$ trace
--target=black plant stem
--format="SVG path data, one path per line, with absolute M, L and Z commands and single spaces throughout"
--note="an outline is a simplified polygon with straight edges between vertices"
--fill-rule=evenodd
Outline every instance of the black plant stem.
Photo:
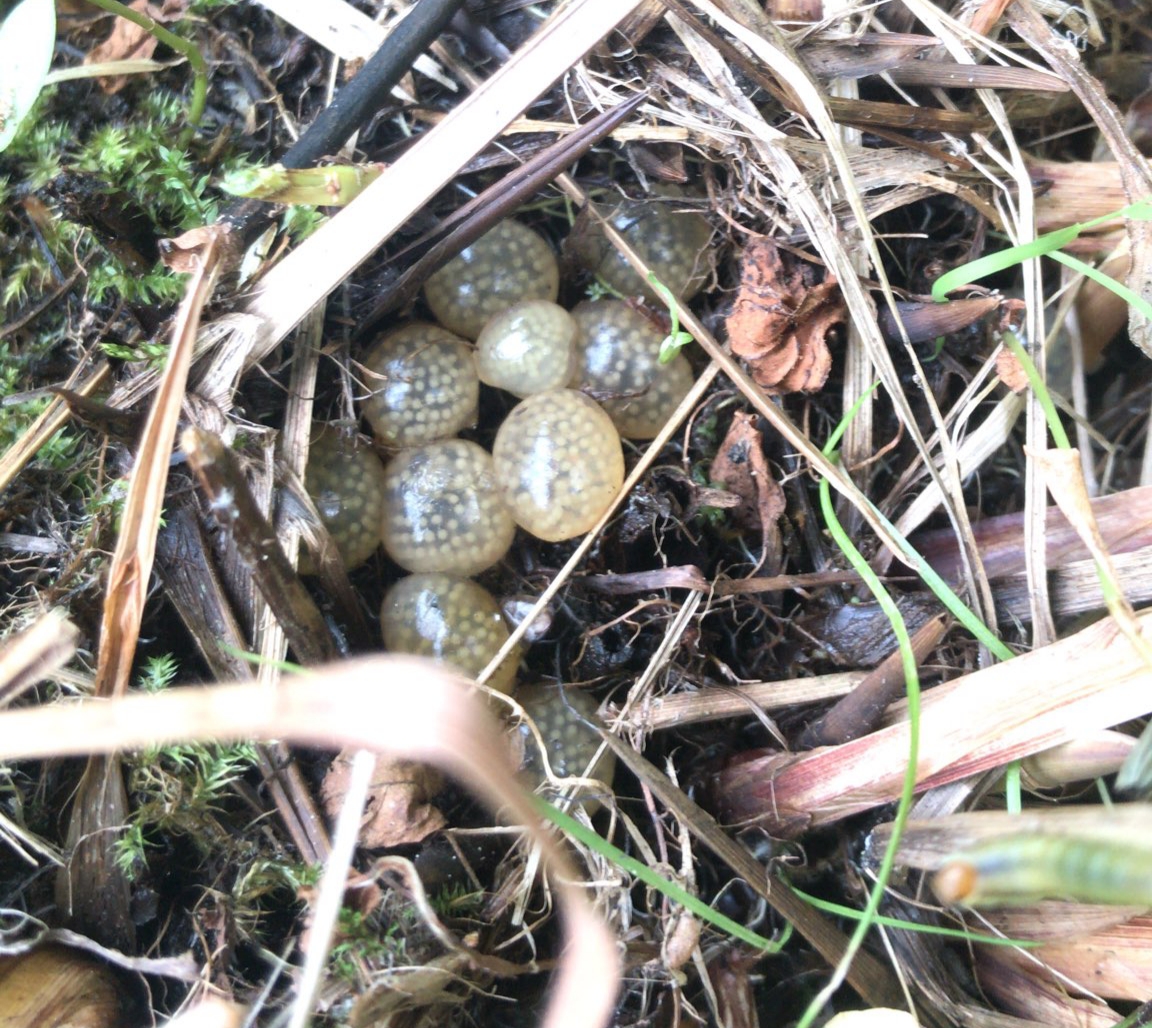
M 465 0 L 419 0 L 354 78 L 339 90 L 332 101 L 284 154 L 280 162 L 289 169 L 313 166 L 322 158 L 336 152 L 386 100 L 394 86 L 445 28 Z M 262 233 L 274 216 L 275 206 L 261 201 L 243 200 L 229 206 L 220 217 L 239 234 L 244 248 Z
M 464 0 L 419 0 L 357 74 L 343 87 L 292 147 L 284 155 L 281 163 L 290 168 L 310 167 L 323 157 L 334 152 L 385 102 L 391 90 L 417 59 L 442 32 Z

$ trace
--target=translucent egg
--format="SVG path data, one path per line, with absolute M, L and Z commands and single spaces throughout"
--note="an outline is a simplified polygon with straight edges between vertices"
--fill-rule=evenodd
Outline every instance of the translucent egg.
M 575 347 L 577 327 L 570 314 L 558 305 L 547 300 L 528 300 L 495 314 L 486 324 L 477 341 L 476 362 L 481 381 L 522 397 L 566 386 L 575 368 Z
M 579 328 L 577 339 L 577 366 L 569 384 L 574 388 L 586 390 L 596 397 L 623 437 L 649 440 L 658 433 L 692 386 L 694 377 L 687 359 L 680 353 L 667 364 L 659 363 L 659 353 L 664 334 L 636 309 L 619 300 L 596 300 L 580 303 L 571 314 Z
M 411 575 L 398 581 L 386 594 L 381 611 L 383 637 L 388 651 L 425 656 L 453 667 L 468 677 L 475 678 L 509 637 L 509 631 L 495 599 L 483 587 L 467 579 L 440 573 Z M 487 683 L 493 688 L 506 693 L 512 690 L 520 655 L 518 647 L 500 666 Z
M 616 765 L 615 753 L 606 747 L 589 772 L 589 768 L 602 746 L 602 740 L 595 728 L 597 704 L 591 696 L 580 690 L 547 683 L 536 683 L 520 688 L 515 697 L 535 724 L 543 740 L 550 768 L 556 777 L 587 777 L 595 779 L 611 787 Z M 522 771 L 535 787 L 544 777 L 537 746 L 526 724 L 518 728 L 523 748 Z M 586 797 L 581 801 L 590 814 L 600 804 L 594 798 Z
M 424 291 L 425 299 L 437 320 L 451 331 L 475 340 L 489 318 L 500 311 L 524 300 L 539 299 L 555 301 L 558 295 L 559 275 L 557 262 L 550 246 L 541 236 L 515 220 L 505 218 L 428 279 Z
M 353 436 L 343 436 L 334 428 L 320 426 L 313 432 L 305 474 L 305 485 L 346 567 L 353 568 L 363 563 L 375 552 L 381 541 L 380 517 L 385 497 L 385 477 L 383 464 L 373 450 Z M 309 554 L 301 549 L 300 570 L 302 574 L 316 574 L 316 566 Z
M 556 390 L 528 397 L 514 408 L 500 427 L 494 443 L 493 456 L 498 486 L 516 521 L 530 533 L 546 541 L 561 541 L 587 532 L 610 506 L 622 484 L 625 469 L 619 435 L 608 416 L 595 402 L 574 390 Z
M 386 467 L 383 513 L 383 541 L 388 554 L 405 569 L 416 572 L 450 572 L 464 576 L 474 575 L 498 562 L 509 551 L 516 525 L 497 488 L 492 457 L 476 443 L 458 439 L 437 441 L 399 452 Z
M 385 335 L 363 359 L 365 385 L 371 392 L 361 403 L 361 410 L 382 443 L 391 447 L 411 446 L 453 435 L 476 422 L 479 392 L 479 381 L 471 345 L 437 325 L 417 322 L 406 325 Z
M 643 259 L 660 282 L 685 301 L 696 295 L 707 280 L 708 268 L 706 250 L 712 234 L 712 227 L 706 218 L 695 212 L 683 210 L 683 200 L 674 196 L 626 201 L 613 210 L 601 208 L 605 217 Z M 567 247 L 576 261 L 625 296 L 641 295 L 650 301 L 663 304 L 655 290 L 641 278 L 595 225 L 590 225 L 573 238 Z

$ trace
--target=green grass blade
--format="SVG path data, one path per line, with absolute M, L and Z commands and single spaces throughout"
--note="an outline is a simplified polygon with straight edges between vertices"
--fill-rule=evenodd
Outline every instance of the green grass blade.
M 879 926 L 921 933 L 946 938 L 956 938 L 970 943 L 1025 948 L 1044 946 L 1042 941 L 1013 939 L 1000 936 L 992 936 L 960 929 L 952 929 L 941 926 L 908 921 L 884 915 L 877 915 L 873 923 Z M 860 921 L 864 913 L 855 909 L 810 895 L 781 880 L 796 896 L 817 910 L 848 920 Z
M 1050 432 L 1056 445 L 1062 449 L 1070 449 L 1071 445 L 1050 394 L 1038 370 L 1015 333 L 1011 331 L 1005 331 L 1001 334 L 1005 346 L 1016 358 L 1024 371 L 1030 386 L 1042 408 Z
M 831 980 L 814 998 L 799 1021 L 797 1028 L 809 1028 L 845 977 L 846 971 L 878 917 L 880 903 L 895 864 L 898 845 L 910 812 L 915 790 L 919 748 L 920 690 L 917 663 L 905 622 L 894 600 L 863 556 L 850 539 L 835 515 L 829 482 L 823 477 L 820 483 L 820 501 L 827 528 L 836 543 L 872 593 L 891 624 L 898 642 L 907 689 L 909 728 L 909 752 L 900 799 L 892 825 L 891 835 L 866 905 Z M 848 412 L 834 431 L 823 452 L 831 460 L 835 455 L 835 446 L 867 397 L 866 392 Z
M 760 935 L 717 911 L 676 883 L 665 878 L 649 867 L 616 847 L 576 819 L 539 797 L 532 797 L 535 807 L 540 814 L 569 836 L 658 891 L 693 914 L 731 936 L 767 953 L 776 953 L 784 946 L 791 934 L 791 925 L 787 926 L 780 939 L 772 940 Z
M 1148 319 L 1152 321 L 1152 304 L 1117 280 L 1105 274 L 1098 269 L 1070 255 L 1058 251 L 1050 254 L 1051 257 L 1108 289 L 1139 311 Z
M 934 282 L 931 293 L 934 300 L 944 302 L 951 291 L 1039 256 L 1051 255 L 1061 261 L 1066 255 L 1057 256 L 1054 252 L 1074 241 L 1083 232 L 1117 218 L 1140 220 L 1152 220 L 1152 201 L 1142 200 L 1111 213 L 1048 233 L 1029 242 L 989 254 L 947 272 Z M 1101 283 L 1111 288 L 1109 280 Z

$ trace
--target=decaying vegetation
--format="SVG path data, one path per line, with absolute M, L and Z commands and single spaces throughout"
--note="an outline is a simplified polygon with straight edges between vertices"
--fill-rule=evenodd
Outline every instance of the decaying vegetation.
M 99 1007 L 97 1024 L 192 1023 L 329 1024 L 791 1024 L 860 1008 L 905 1008 L 929 1025 L 1113 1025 L 1150 999 L 1152 847 L 1140 722 L 1152 709 L 1152 652 L 1139 607 L 1152 599 L 1148 422 L 1152 286 L 1152 38 L 1147 0 L 975 0 L 844 5 L 723 0 L 309 0 L 165 0 L 135 26 L 79 0 L 59 0 L 52 78 L 1 156 L 0 565 L 5 590 L 0 751 L 6 763 L 2 861 L 12 953 L 0 967 L 0 1022 L 19 974 Z M 401 570 L 382 554 L 349 575 L 333 555 L 303 475 L 314 420 L 357 434 L 365 352 L 378 332 L 420 314 L 426 277 L 493 224 L 514 213 L 557 247 L 565 307 L 605 290 L 575 259 L 590 244 L 621 255 L 636 273 L 628 292 L 694 366 L 695 385 L 653 441 L 626 445 L 627 477 L 614 505 L 582 540 L 547 544 L 521 533 L 508 556 L 481 577 L 516 626 L 475 687 L 411 657 L 380 655 L 380 599 Z M 599 704 L 602 751 L 574 778 L 544 770 L 534 801 L 511 769 L 504 722 L 528 749 L 541 741 L 516 701 L 482 684 L 520 646 L 520 681 L 555 680 Z M 644 197 L 709 219 L 704 290 L 687 305 L 657 280 L 611 218 L 616 204 Z M 489 448 L 510 399 L 486 387 L 471 439 Z

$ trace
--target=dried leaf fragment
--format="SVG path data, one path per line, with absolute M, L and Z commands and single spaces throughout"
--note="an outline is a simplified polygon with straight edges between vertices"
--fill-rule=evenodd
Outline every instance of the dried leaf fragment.
M 814 392 L 822 388 L 832 365 L 826 339 L 835 326 L 844 323 L 846 312 L 836 280 L 830 276 L 822 282 L 816 282 L 816 270 L 810 265 L 797 263 L 787 266 L 775 241 L 760 237 L 746 246 L 741 263 L 741 286 L 726 324 L 732 351 L 748 362 L 753 379 L 771 393 Z
M 996 356 L 996 373 L 1001 382 L 1014 393 L 1021 393 L 1028 387 L 1028 381 L 1026 373 L 1016 355 L 1004 347 Z
M 772 475 L 763 451 L 760 434 L 756 427 L 754 415 L 738 412 L 734 419 L 711 467 L 710 476 L 713 482 L 741 499 L 731 512 L 732 519 L 741 527 L 753 531 L 760 529 L 763 536 L 765 559 L 769 566 L 778 568 L 781 556 L 781 536 L 777 523 L 786 510 L 786 501 L 782 488 Z
M 360 845 L 370 849 L 396 846 L 418 842 L 445 826 L 445 819 L 441 812 L 427 802 L 442 786 L 441 776 L 428 765 L 401 759 L 379 757 L 373 772 L 368 801 L 361 816 Z M 321 787 L 322 801 L 329 816 L 335 820 L 345 799 L 353 752 L 346 750 L 336 756 L 325 775 Z
M 110 35 L 102 42 L 96 45 L 84 59 L 84 64 L 96 64 L 129 59 L 146 59 L 152 57 L 158 42 L 157 37 L 146 29 L 123 17 L 115 17 Z M 186 5 L 185 0 L 165 0 L 159 5 L 150 3 L 145 0 L 135 0 L 127 6 L 162 24 L 176 20 L 182 16 Z M 98 81 L 104 92 L 114 95 L 128 83 L 128 76 L 101 77 Z

